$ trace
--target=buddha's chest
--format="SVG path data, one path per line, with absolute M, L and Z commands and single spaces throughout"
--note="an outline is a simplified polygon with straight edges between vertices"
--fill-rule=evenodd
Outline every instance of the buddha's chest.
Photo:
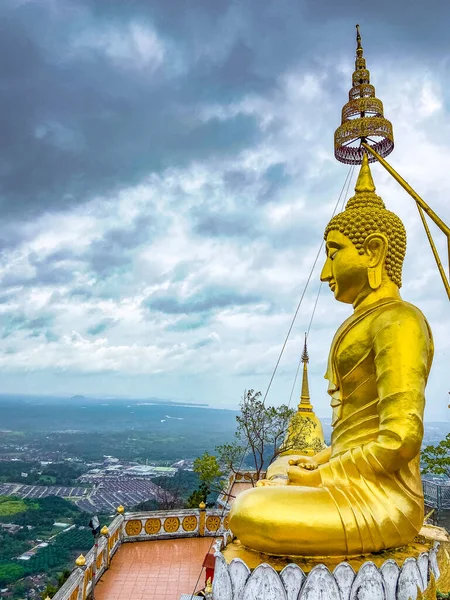
M 345 418 L 358 411 L 363 410 L 377 398 L 375 359 L 372 338 L 366 321 L 356 324 L 348 330 L 338 339 L 334 349 L 333 365 L 334 375 L 336 379 L 338 399 L 340 404 L 339 411 L 340 418 Z

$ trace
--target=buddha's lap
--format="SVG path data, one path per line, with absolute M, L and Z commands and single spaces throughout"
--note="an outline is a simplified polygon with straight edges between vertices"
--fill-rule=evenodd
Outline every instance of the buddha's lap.
M 234 502 L 230 516 L 230 528 L 244 545 L 260 551 L 278 555 L 292 554 L 321 555 L 330 552 L 334 554 L 346 553 L 346 538 L 341 518 L 335 503 L 327 489 L 297 486 L 253 488 L 239 495 Z
M 300 486 L 275 486 L 253 488 L 242 493 L 235 499 L 230 515 L 231 527 L 234 532 L 233 523 L 242 526 L 253 523 L 259 526 L 263 523 L 267 525 L 273 524 L 291 526 L 301 526 L 305 528 L 317 528 L 318 524 L 314 515 L 320 516 L 320 520 L 324 528 L 337 526 L 342 527 L 342 523 L 335 502 L 327 488 Z

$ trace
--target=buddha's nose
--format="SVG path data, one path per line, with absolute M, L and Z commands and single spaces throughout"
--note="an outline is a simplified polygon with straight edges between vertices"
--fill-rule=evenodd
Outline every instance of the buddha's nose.
M 332 277 L 331 264 L 330 258 L 329 260 L 328 256 L 325 262 L 320 276 L 320 280 L 323 282 L 329 281 Z

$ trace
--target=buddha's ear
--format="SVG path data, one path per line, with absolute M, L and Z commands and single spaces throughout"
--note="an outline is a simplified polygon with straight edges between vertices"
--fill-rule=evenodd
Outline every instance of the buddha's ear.
M 370 287 L 375 290 L 379 288 L 382 282 L 382 276 L 388 248 L 388 239 L 383 233 L 373 233 L 368 236 L 363 244 L 364 250 L 369 259 L 368 266 L 368 278 Z

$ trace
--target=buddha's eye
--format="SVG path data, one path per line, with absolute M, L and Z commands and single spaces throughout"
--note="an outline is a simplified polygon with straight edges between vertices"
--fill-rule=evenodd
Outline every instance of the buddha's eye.
M 333 260 L 337 253 L 337 250 L 333 250 L 329 255 L 330 260 Z

